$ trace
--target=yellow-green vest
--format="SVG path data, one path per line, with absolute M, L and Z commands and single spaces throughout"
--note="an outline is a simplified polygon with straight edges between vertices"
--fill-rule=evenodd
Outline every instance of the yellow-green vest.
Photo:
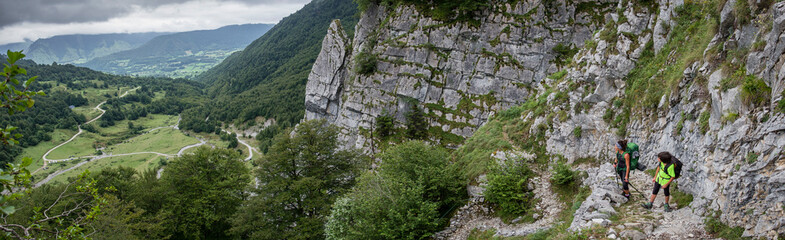
M 669 180 L 674 176 L 675 176 L 675 166 L 674 164 L 670 164 L 666 170 L 665 168 L 666 164 L 661 162 L 660 163 L 659 170 L 657 178 L 657 182 L 662 186 L 663 186 L 668 183 Z

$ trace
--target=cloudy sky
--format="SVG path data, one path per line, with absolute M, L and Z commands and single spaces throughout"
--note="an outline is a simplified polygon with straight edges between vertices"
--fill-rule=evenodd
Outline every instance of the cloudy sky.
M 57 35 L 75 34 L 122 33 L 147 32 L 174 32 L 216 28 L 227 25 L 249 23 L 275 23 L 304 6 L 309 0 L 0 0 L 0 44 L 45 38 Z

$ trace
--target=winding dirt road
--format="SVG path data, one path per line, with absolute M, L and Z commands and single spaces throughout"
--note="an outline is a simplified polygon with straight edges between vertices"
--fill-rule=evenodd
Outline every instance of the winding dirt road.
M 248 144 L 244 141 L 239 138 L 239 133 L 236 137 L 236 138 L 240 144 L 244 145 L 247 147 L 249 154 L 244 160 L 244 161 L 248 161 L 252 159 L 253 157 L 253 152 L 256 150 L 253 148 Z M 222 131 L 230 134 L 233 133 L 224 129 L 222 129 Z
M 63 159 L 48 159 L 47 156 L 52 152 L 62 146 L 69 143 L 84 132 L 81 128 L 81 125 L 78 125 L 78 132 L 68 140 L 48 150 L 42 157 L 44 164 L 41 168 L 34 170 L 33 174 L 47 167 L 49 163 L 54 163 L 74 160 L 88 158 L 88 160 L 79 163 L 67 169 L 60 170 L 48 175 L 46 178 L 34 184 L 34 188 L 47 183 L 59 175 L 77 168 L 89 162 L 101 159 L 106 158 L 144 154 L 155 154 L 159 156 L 172 157 L 182 156 L 185 150 L 206 144 L 206 141 L 200 138 L 196 138 L 201 142 L 199 143 L 186 146 L 180 149 L 176 155 L 172 154 L 167 154 L 155 152 L 139 152 L 119 154 L 112 154 L 94 155 L 74 157 Z M 94 109 L 101 111 L 101 114 L 93 119 L 84 123 L 87 124 L 94 122 L 103 116 L 106 110 L 99 108 L 108 101 L 105 101 L 98 104 Z M 181 119 L 182 118 L 178 118 L 178 122 L 174 125 L 154 128 L 142 134 L 146 134 L 158 129 L 169 128 L 179 129 L 178 125 Z M 127 95 L 129 91 L 133 91 L 139 89 L 140 87 L 128 90 L 118 98 L 121 98 Z M 243 142 L 241 143 L 245 145 L 251 150 L 250 145 Z

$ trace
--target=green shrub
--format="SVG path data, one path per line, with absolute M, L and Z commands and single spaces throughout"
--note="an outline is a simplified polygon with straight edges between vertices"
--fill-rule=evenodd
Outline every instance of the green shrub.
M 683 208 L 689 206 L 689 204 L 693 201 L 693 197 L 691 194 L 685 193 L 679 190 L 677 182 L 673 183 L 672 184 L 672 189 L 675 191 L 672 191 L 672 196 L 671 200 L 678 205 L 679 208 Z
M 739 114 L 734 112 L 727 112 L 725 116 L 722 117 L 723 124 L 724 123 L 732 123 L 736 121 L 739 117 Z
M 613 109 L 611 108 L 606 108 L 604 115 L 602 116 L 603 120 L 607 123 L 611 123 L 611 122 L 614 118 L 614 113 L 615 113 Z
M 530 214 L 535 202 L 533 190 L 528 188 L 529 179 L 535 175 L 528 167 L 526 162 L 517 160 L 509 160 L 495 165 L 487 175 L 488 185 L 485 191 L 485 197 L 488 202 L 494 205 L 501 218 L 507 220 L 520 216 Z
M 771 88 L 761 79 L 751 75 L 747 75 L 741 89 L 740 96 L 743 103 L 747 105 L 758 106 L 763 106 L 768 104 L 770 100 L 771 96 Z
M 748 164 L 752 164 L 752 163 L 756 162 L 759 156 L 759 154 L 754 152 L 749 152 L 746 156 L 746 161 Z
M 604 29 L 600 34 L 600 39 L 607 42 L 611 44 L 615 43 L 618 36 L 617 30 L 614 23 L 611 21 L 605 25 Z
M 573 135 L 577 138 L 581 138 L 582 132 L 582 127 L 580 126 L 578 126 L 573 129 Z
M 699 119 L 699 128 L 702 134 L 706 134 L 704 133 L 708 132 L 709 128 L 710 111 L 705 111 L 701 113 Z
M 782 96 L 776 107 L 776 111 L 778 111 L 782 113 L 785 113 L 785 90 L 782 91 L 781 96 Z
M 377 172 L 368 171 L 363 174 L 351 191 L 336 201 L 324 226 L 326 239 L 425 239 L 444 227 L 449 219 L 448 214 L 458 206 L 462 205 L 466 195 L 464 182 L 458 173 L 450 164 L 447 152 L 443 148 L 430 146 L 421 141 L 410 141 L 390 148 L 381 155 L 382 160 Z
M 549 76 L 548 77 L 548 78 L 556 80 L 559 80 L 563 78 L 567 74 L 567 70 L 566 69 L 554 73 Z
M 423 111 L 419 108 L 417 104 L 412 104 L 411 111 L 406 115 L 407 121 L 406 125 L 407 127 L 406 134 L 409 139 L 418 140 L 425 140 L 428 136 L 428 124 L 425 118 Z
M 682 131 L 686 117 L 683 111 L 681 114 L 681 117 L 676 127 L 677 134 L 681 134 L 682 132 Z
M 763 123 L 767 122 L 770 118 L 771 114 L 770 116 L 770 113 L 766 112 L 768 113 L 766 113 L 761 117 L 760 122 Z
M 553 50 L 555 54 L 553 62 L 558 66 L 563 66 L 570 62 L 572 57 L 577 53 L 579 49 L 572 46 L 571 44 L 567 43 L 566 45 L 562 43 L 558 43 L 552 50 Z
M 570 184 L 574 182 L 577 175 L 575 171 L 571 170 L 570 166 L 560 162 L 555 166 L 553 174 L 551 179 L 554 184 L 559 185 L 566 185 Z
M 375 131 L 379 139 L 384 139 L 388 136 L 393 135 L 395 130 L 394 127 L 394 119 L 389 115 L 385 113 L 385 114 L 381 115 L 376 118 L 376 127 Z
M 375 72 L 377 68 L 378 57 L 371 53 L 363 51 L 358 54 L 356 58 L 356 66 L 355 64 L 356 72 L 359 74 L 367 76 Z
M 743 25 L 749 23 L 752 17 L 752 13 L 751 8 L 747 0 L 736 0 L 735 4 L 734 5 L 734 12 L 736 19 L 736 23 L 739 25 Z
M 595 50 L 597 46 L 597 42 L 592 39 L 586 39 L 584 43 L 584 49 L 588 49 Z
M 751 47 L 751 51 L 760 51 L 764 50 L 767 42 L 764 40 L 759 40 L 755 42 L 754 42 Z
M 724 223 L 719 219 L 722 213 L 720 212 L 714 212 L 704 219 L 705 230 L 709 233 L 717 237 L 724 239 L 731 240 L 742 239 L 742 235 L 745 229 L 741 227 L 731 227 Z

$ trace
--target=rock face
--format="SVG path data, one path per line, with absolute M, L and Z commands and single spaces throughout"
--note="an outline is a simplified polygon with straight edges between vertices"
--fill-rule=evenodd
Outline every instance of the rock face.
M 659 0 L 652 8 L 633 5 L 636 1 L 554 1 L 549 7 L 538 1 L 523 1 L 514 6 L 499 2 L 481 13 L 477 25 L 461 23 L 446 24 L 432 19 L 407 6 L 394 9 L 372 6 L 363 13 L 352 40 L 348 39 L 338 23 L 332 25 L 309 79 L 306 96 L 306 119 L 326 118 L 343 129 L 342 139 L 352 146 L 367 149 L 376 117 L 389 113 L 401 127 L 412 104 L 418 104 L 426 112 L 435 142 L 443 139 L 439 135 L 469 136 L 495 113 L 555 89 L 567 93 L 567 106 L 553 105 L 554 109 L 567 113 L 564 118 L 535 117 L 535 124 L 551 122 L 546 139 L 548 153 L 561 155 L 570 161 L 588 157 L 610 162 L 612 143 L 618 139 L 617 130 L 602 116 L 625 96 L 628 82 L 624 80 L 638 65 L 649 44 L 655 53 L 673 55 L 677 52 L 662 52 L 671 42 L 678 7 L 685 3 L 681 0 Z M 785 86 L 785 3 L 773 3 L 748 23 L 735 22 L 734 4 L 729 1 L 719 11 L 718 31 L 699 56 L 686 63 L 676 87 L 661 97 L 652 111 L 633 109 L 624 135 L 642 147 L 642 163 L 655 167 L 655 153 L 669 150 L 685 164 L 678 187 L 695 197 L 690 207 L 697 216 L 705 216 L 711 211 L 722 211 L 722 222 L 745 228 L 744 235 L 773 238 L 785 233 L 785 115 L 776 109 Z M 749 75 L 762 79 L 771 91 L 754 93 L 771 97 L 766 106 L 752 106 L 743 102 L 741 87 L 721 88 L 729 74 L 723 74 L 724 65 L 712 60 L 717 48 L 744 50 L 746 56 L 735 62 Z M 613 210 L 613 203 L 623 201 L 602 187 L 592 187 L 592 197 L 581 206 L 587 216 L 595 214 L 602 225 L 601 215 Z M 358 74 L 357 55 L 377 56 L 376 71 Z M 570 64 L 564 64 L 554 49 L 558 44 L 580 48 Z M 594 218 L 576 218 L 572 230 L 586 227 Z M 556 102 L 555 92 L 547 96 L 548 105 Z
M 513 6 L 501 4 L 482 13 L 479 26 L 462 23 L 445 25 L 419 13 L 412 6 L 395 9 L 373 6 L 366 10 L 356 28 L 354 40 L 350 44 L 345 41 L 345 34 L 338 24 L 333 24 L 324 40 L 322 51 L 313 68 L 306 91 L 306 119 L 326 118 L 344 129 L 345 140 L 358 147 L 369 147 L 367 131 L 373 128 L 376 117 L 386 113 L 393 116 L 400 127 L 412 104 L 418 104 L 425 112 L 436 140 L 442 135 L 468 137 L 495 112 L 524 102 L 532 91 L 533 83 L 539 82 L 558 69 L 557 60 L 557 54 L 553 49 L 558 45 L 575 48 L 580 46 L 604 23 L 599 21 L 616 3 L 587 1 L 568 5 L 558 5 L 548 8 L 537 2 L 524 2 Z M 378 57 L 373 73 L 357 74 L 356 58 L 362 54 L 370 54 Z

